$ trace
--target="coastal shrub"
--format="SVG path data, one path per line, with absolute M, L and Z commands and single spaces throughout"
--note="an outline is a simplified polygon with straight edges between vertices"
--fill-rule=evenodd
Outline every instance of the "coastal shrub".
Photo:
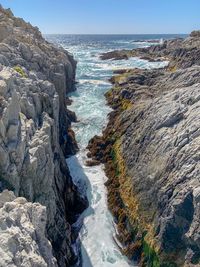
M 23 78 L 27 78 L 27 75 L 26 74 L 20 66 L 15 66 L 13 69 L 19 73 Z

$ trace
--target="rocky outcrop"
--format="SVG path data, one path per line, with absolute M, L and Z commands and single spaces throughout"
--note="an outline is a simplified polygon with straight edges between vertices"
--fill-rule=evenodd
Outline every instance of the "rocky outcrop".
M 78 216 L 87 205 L 87 201 L 77 190 L 72 181 L 65 160 L 65 156 L 74 153 L 77 149 L 73 133 L 70 127 L 70 119 L 74 116 L 66 109 L 66 94 L 74 89 L 76 63 L 71 55 L 61 48 L 56 48 L 44 40 L 38 29 L 18 18 L 14 17 L 11 11 L 0 8 L 0 134 L 0 188 L 12 190 L 16 196 L 24 197 L 31 202 L 38 202 L 46 208 L 47 212 L 46 235 L 53 247 L 53 252 L 59 266 L 69 266 L 81 261 L 76 244 L 77 233 L 73 231 L 71 226 L 76 220 Z M 25 204 L 24 211 L 34 208 L 37 216 L 37 204 Z M 24 210 L 20 208 L 22 219 Z
M 200 36 L 200 31 L 192 31 L 190 35 L 190 37 L 197 38 L 199 38 Z
M 121 70 L 120 75 L 114 76 L 111 80 L 114 86 L 106 95 L 108 102 L 114 110 L 110 115 L 110 121 L 102 137 L 96 137 L 89 142 L 90 155 L 97 161 L 105 164 L 106 173 L 109 178 L 106 184 L 108 189 L 108 204 L 114 216 L 118 231 L 118 238 L 123 246 L 122 251 L 129 257 L 140 262 L 141 266 L 200 266 L 200 242 L 199 235 L 200 231 L 199 212 L 200 201 L 199 196 L 200 189 L 199 172 L 200 171 L 198 158 L 200 145 L 199 133 L 200 99 L 200 69 L 198 55 L 200 51 L 199 41 L 196 35 L 183 40 L 165 41 L 166 53 L 172 60 L 169 65 L 176 63 L 176 68 L 169 68 L 158 70 Z M 171 49 L 171 43 L 181 43 L 182 55 L 175 57 L 173 52 L 179 48 Z M 162 48 L 149 48 L 150 53 L 155 49 L 155 56 L 160 55 Z
M 10 267 L 29 267 L 33 266 L 50 267 L 58 267 L 57 262 L 52 253 L 52 247 L 50 243 L 47 239 L 45 235 L 46 220 L 47 220 L 46 208 L 38 203 L 32 203 L 28 202 L 24 197 L 16 198 L 13 192 L 5 190 L 0 195 L 0 249 L 1 261 L 0 265 Z
M 200 66 L 200 43 L 199 32 L 197 31 L 190 34 L 192 35 L 185 39 L 180 38 L 178 39 L 167 40 L 162 43 L 164 44 L 155 45 L 148 48 L 141 48 L 130 50 L 120 50 L 108 52 L 101 55 L 100 58 L 104 60 L 110 59 L 117 60 L 133 57 L 139 57 L 139 58 L 151 61 L 157 61 L 166 60 L 170 61 L 169 67 L 171 70 L 181 68 L 186 68 L 190 67 L 195 64 Z

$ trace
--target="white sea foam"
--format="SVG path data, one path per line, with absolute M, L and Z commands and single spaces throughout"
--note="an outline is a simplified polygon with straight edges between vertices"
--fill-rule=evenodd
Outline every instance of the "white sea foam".
M 100 80 L 86 79 L 80 79 L 77 81 L 81 84 L 86 84 L 87 82 L 87 84 L 102 85 L 107 85 L 111 84 L 107 81 Z
M 119 251 L 119 249 L 116 243 L 113 238 L 115 233 L 114 227 L 113 226 L 112 217 L 107 207 L 106 190 L 104 184 L 107 179 L 103 170 L 103 166 L 87 167 L 84 164 L 84 160 L 86 157 L 86 152 L 81 152 L 77 155 L 67 160 L 69 168 L 75 182 L 81 190 L 90 182 L 90 186 L 88 187 L 87 194 L 88 198 L 90 202 L 90 208 L 86 210 L 82 216 L 84 217 L 84 226 L 81 232 L 82 249 L 83 259 L 83 267 L 130 267 L 131 265 Z
M 111 71 L 122 69 L 126 69 L 141 68 L 145 69 L 160 68 L 167 66 L 169 62 L 168 61 L 156 62 L 149 62 L 148 60 L 137 58 L 139 57 L 132 57 L 128 60 L 121 60 L 117 61 L 111 60 L 107 60 L 103 63 L 97 63 L 96 66 L 100 68 L 98 69 L 102 69 L 106 70 Z
M 111 110 L 106 104 L 104 93 L 112 86 L 107 83 L 106 78 L 112 75 L 112 70 L 126 68 L 147 68 L 164 67 L 168 62 L 150 62 L 136 58 L 132 58 L 128 60 L 114 61 L 113 60 L 101 61 L 98 58 L 91 55 L 106 52 L 105 47 L 100 47 L 98 52 L 98 48 L 81 46 L 75 46 L 70 49 L 79 60 L 77 72 L 77 79 L 79 79 L 77 86 L 77 91 L 69 95 L 74 100 L 70 108 L 76 112 L 79 122 L 72 125 L 75 132 L 77 141 L 79 145 L 80 151 L 77 155 L 67 159 L 67 162 L 72 176 L 75 183 L 84 194 L 87 194 L 90 204 L 89 208 L 81 215 L 80 220 L 83 220 L 84 224 L 80 234 L 80 238 L 82 243 L 82 247 L 83 267 L 129 267 L 134 265 L 128 261 L 126 257 L 121 254 L 117 242 L 113 239 L 116 235 L 116 230 L 113 223 L 113 219 L 107 207 L 107 192 L 104 184 L 107 179 L 102 165 L 92 167 L 88 167 L 84 164 L 87 159 L 87 153 L 86 148 L 89 140 L 95 135 L 100 135 L 107 122 L 107 115 Z M 104 76 L 105 80 L 101 81 Z

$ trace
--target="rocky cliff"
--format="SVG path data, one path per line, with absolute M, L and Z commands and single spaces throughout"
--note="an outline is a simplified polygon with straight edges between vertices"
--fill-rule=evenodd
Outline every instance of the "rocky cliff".
M 18 229 L 15 237 L 9 239 L 15 241 L 14 245 L 6 251 L 6 242 L 0 242 L 0 251 L 8 252 L 8 261 L 11 253 L 18 253 L 19 257 L 26 253 L 23 264 L 21 265 L 19 258 L 8 264 L 5 258 L 5 264 L 1 261 L 1 266 L 56 266 L 71 266 L 81 261 L 76 243 L 77 233 L 73 231 L 71 226 L 88 203 L 85 198 L 81 196 L 72 182 L 65 160 L 65 156 L 74 153 L 77 149 L 73 134 L 70 128 L 70 119 L 74 116 L 66 109 L 66 94 L 74 88 L 76 63 L 71 55 L 63 49 L 58 49 L 44 40 L 38 29 L 18 18 L 14 17 L 11 11 L 0 8 L 0 187 L 1 191 L 8 189 L 13 191 L 16 197 L 24 197 L 27 201 L 40 204 L 27 203 L 24 199 L 12 200 L 11 204 L 5 203 L 0 212 L 0 220 L 4 222 L 1 228 L 5 235 L 11 235 L 10 229 L 14 223 L 22 232 L 27 231 L 21 239 Z M 46 246 L 48 242 L 46 238 L 50 241 L 53 249 L 53 258 L 50 245 Z M 39 258 L 39 264 L 34 263 L 36 253 Z M 27 238 L 27 244 L 22 242 Z M 6 191 L 4 195 L 11 194 Z M 6 253 L 0 255 L 6 257 Z M 30 224 L 30 233 L 28 229 Z
M 199 59 L 200 51 L 200 35 L 196 32 L 186 39 L 165 41 L 163 45 L 137 50 L 131 53 L 143 56 L 141 57 L 157 58 L 164 57 L 169 59 L 169 66 L 164 69 L 156 70 L 123 70 L 111 79 L 114 88 L 106 94 L 109 103 L 114 109 L 110 116 L 110 121 L 102 137 L 96 137 L 89 143 L 90 155 L 96 160 L 105 164 L 106 172 L 109 178 L 106 184 L 108 188 L 108 204 L 114 216 L 117 227 L 118 238 L 122 244 L 122 251 L 133 260 L 139 261 L 141 266 L 155 267 L 160 266 L 164 267 L 175 266 L 200 266 L 200 167 L 199 163 L 200 143 L 200 63 Z M 104 54 L 104 58 L 113 57 L 112 53 Z M 117 51 L 119 55 L 125 51 Z

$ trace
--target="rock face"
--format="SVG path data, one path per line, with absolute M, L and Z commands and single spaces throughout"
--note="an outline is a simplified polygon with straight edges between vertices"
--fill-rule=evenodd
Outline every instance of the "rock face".
M 124 253 L 132 259 L 139 260 L 142 266 L 200 266 L 200 181 L 199 177 L 200 169 L 199 163 L 200 143 L 200 67 L 198 55 L 200 51 L 198 35 L 193 34 L 185 40 L 177 40 L 165 42 L 165 52 L 171 60 L 168 68 L 159 70 L 137 70 L 121 71 L 120 75 L 114 76 L 111 80 L 114 85 L 113 89 L 106 94 L 109 104 L 115 109 L 110 115 L 110 121 L 102 137 L 95 137 L 89 144 L 90 151 L 94 159 L 105 163 L 106 171 L 109 178 L 107 183 L 108 191 L 108 203 L 117 223 L 119 232 L 118 238 L 122 243 Z M 180 43 L 182 54 L 175 56 L 173 52 L 179 48 L 171 49 L 171 43 Z M 150 54 L 155 49 L 155 56 L 159 56 L 163 46 L 159 48 L 148 48 Z M 176 62 L 176 69 L 172 67 Z
M 53 247 L 53 253 L 57 260 L 59 266 L 68 266 L 80 261 L 79 255 L 75 244 L 77 235 L 71 228 L 71 224 L 75 222 L 78 216 L 87 205 L 87 200 L 81 196 L 72 182 L 65 160 L 65 156 L 75 152 L 77 148 L 70 126 L 70 119 L 73 115 L 66 110 L 66 94 L 74 89 L 74 85 L 76 62 L 64 49 L 58 49 L 44 40 L 38 29 L 18 18 L 14 17 L 11 11 L 0 8 L 0 185 L 1 191 L 7 188 L 13 191 L 16 196 L 24 197 L 31 202 L 37 202 L 46 207 L 47 213 L 46 235 Z M 32 208 L 37 216 L 38 208 L 43 215 L 45 208 L 34 204 L 24 204 L 24 210 L 27 214 Z M 23 220 L 23 209 L 19 208 Z M 43 266 L 41 260 L 41 264 L 29 266 Z M 44 222 L 41 229 L 44 233 Z
M 200 36 L 200 31 L 194 31 L 192 32 L 191 32 L 190 36 L 195 38 L 199 38 Z
M 33 266 L 50 267 L 58 267 L 57 262 L 52 253 L 52 247 L 50 243 L 47 239 L 45 235 L 45 230 L 47 217 L 46 212 L 46 208 L 37 203 L 32 203 L 28 202 L 25 198 L 20 197 L 16 198 L 13 192 L 5 190 L 0 195 L 0 244 L 1 266 L 16 267 L 29 267 Z

